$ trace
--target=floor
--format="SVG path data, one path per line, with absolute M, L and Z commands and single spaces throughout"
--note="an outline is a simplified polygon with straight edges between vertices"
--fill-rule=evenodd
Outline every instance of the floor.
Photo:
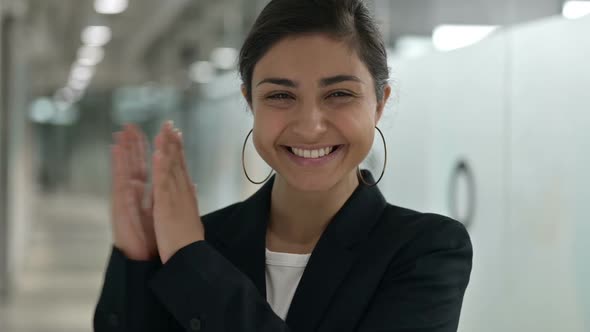
M 46 197 L 40 200 L 34 213 L 36 222 L 32 227 L 32 235 L 30 241 L 30 249 L 23 274 L 13 292 L 13 296 L 8 302 L 0 304 L 0 332 L 77 332 L 92 331 L 92 317 L 94 308 L 102 282 L 103 271 L 110 248 L 109 210 L 107 201 L 90 197 L 76 197 L 60 195 Z

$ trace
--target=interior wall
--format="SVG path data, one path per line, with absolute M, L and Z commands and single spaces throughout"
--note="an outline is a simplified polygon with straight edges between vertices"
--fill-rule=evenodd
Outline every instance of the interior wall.
M 390 202 L 419 210 L 449 215 L 466 223 L 474 244 L 474 265 L 462 312 L 460 331 L 562 331 L 581 332 L 590 330 L 590 287 L 586 284 L 590 274 L 587 258 L 590 229 L 587 222 L 590 218 L 586 205 L 590 194 L 587 170 L 590 160 L 588 156 L 590 119 L 587 111 L 590 107 L 587 96 L 590 74 L 590 45 L 587 41 L 590 18 L 571 21 L 556 16 L 506 29 L 471 47 L 393 63 L 400 103 L 392 108 L 396 117 L 383 119 L 385 128 L 392 126 L 387 138 L 393 151 L 382 189 Z M 472 218 L 463 219 L 469 216 L 471 206 L 474 213 Z M 468 167 L 458 167 L 460 160 Z
M 4 33 L 4 8 L 3 0 L 0 0 L 0 300 L 6 295 L 7 287 L 6 283 L 7 275 L 7 263 L 8 259 L 7 250 L 8 243 L 7 230 L 6 198 L 7 194 L 6 187 L 6 146 L 7 136 L 6 138 L 7 128 L 6 119 L 7 115 L 5 103 L 5 82 L 6 78 L 4 62 L 5 58 L 4 54 L 6 51 Z
M 3 97 L 2 106 L 2 132 L 0 137 L 2 160 L 0 166 L 2 195 L 2 217 L 1 224 L 3 237 L 0 241 L 2 247 L 3 263 L 3 278 L 4 294 L 9 296 L 14 283 L 18 282 L 26 256 L 31 224 L 31 208 L 35 203 L 35 194 L 33 164 L 33 153 L 34 145 L 31 139 L 30 124 L 28 118 L 28 110 L 30 79 L 26 54 L 22 43 L 26 40 L 23 34 L 25 30 L 19 17 L 13 15 L 9 16 L 5 14 L 2 19 L 2 40 L 1 44 L 2 62 L 2 93 Z

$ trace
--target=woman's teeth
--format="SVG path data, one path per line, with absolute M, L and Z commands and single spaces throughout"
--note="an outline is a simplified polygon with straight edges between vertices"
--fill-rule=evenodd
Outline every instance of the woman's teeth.
M 312 150 L 307 150 L 295 148 L 291 148 L 291 151 L 296 155 L 300 157 L 311 159 L 314 159 L 323 157 L 331 153 L 334 149 L 334 147 L 327 147 L 327 148 Z

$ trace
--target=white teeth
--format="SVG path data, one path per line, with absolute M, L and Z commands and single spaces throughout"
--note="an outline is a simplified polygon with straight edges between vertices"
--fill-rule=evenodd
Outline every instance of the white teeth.
M 323 157 L 329 154 L 333 151 L 334 147 L 328 147 L 326 148 L 314 150 L 307 150 L 296 148 L 292 148 L 293 153 L 298 156 L 301 157 L 311 159 L 315 159 Z

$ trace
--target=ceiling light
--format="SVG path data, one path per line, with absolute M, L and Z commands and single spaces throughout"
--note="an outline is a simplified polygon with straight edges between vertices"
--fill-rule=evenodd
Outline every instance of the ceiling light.
M 84 66 L 92 66 L 96 65 L 102 61 L 104 57 L 104 51 L 101 47 L 85 45 L 79 48 L 78 53 L 78 63 Z
M 189 75 L 192 80 L 197 83 L 208 83 L 214 78 L 215 74 L 215 69 L 211 63 L 207 61 L 198 61 L 191 65 L 189 71 Z
M 38 123 L 46 123 L 50 121 L 53 117 L 55 113 L 54 105 L 49 98 L 43 97 L 45 98 L 40 98 L 36 100 L 31 104 L 30 113 L 29 115 L 31 120 Z
M 83 43 L 87 45 L 94 46 L 103 46 L 108 43 L 111 39 L 112 35 L 111 29 L 106 26 L 88 26 L 82 31 L 81 38 Z
M 441 25 L 434 29 L 432 38 L 435 48 L 442 51 L 448 51 L 465 47 L 477 43 L 485 38 L 498 28 L 498 26 L 470 25 Z
M 70 80 L 67 87 L 75 91 L 79 91 L 82 93 L 88 86 L 90 82 L 91 81 L 86 81 Z
M 585 16 L 590 14 L 590 1 L 566 1 L 563 6 L 563 16 L 569 19 L 577 19 Z
M 225 70 L 233 69 L 236 65 L 237 60 L 238 56 L 238 51 L 234 48 L 223 47 L 223 48 L 215 48 L 211 54 L 211 60 L 215 67 Z
M 60 100 L 73 103 L 73 102 L 77 101 L 77 95 L 74 90 L 68 87 L 64 87 L 56 91 L 54 95 L 54 100 Z
M 118 14 L 123 12 L 127 9 L 128 5 L 128 0 L 95 0 L 94 7 L 96 12 L 102 14 Z
M 94 67 L 76 65 L 71 69 L 70 79 L 74 81 L 90 81 L 93 76 L 95 71 Z

